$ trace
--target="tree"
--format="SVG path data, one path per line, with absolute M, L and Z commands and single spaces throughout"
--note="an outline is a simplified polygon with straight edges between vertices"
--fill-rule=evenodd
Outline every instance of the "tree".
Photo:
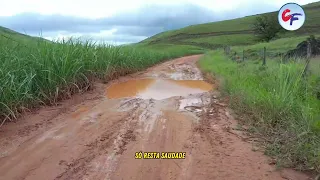
M 254 25 L 254 33 L 256 34 L 260 41 L 266 41 L 268 42 L 274 38 L 276 38 L 278 33 L 282 31 L 283 28 L 282 28 L 278 22 L 277 17 L 277 15 L 273 13 L 274 14 L 261 15 L 257 17 L 253 25 Z

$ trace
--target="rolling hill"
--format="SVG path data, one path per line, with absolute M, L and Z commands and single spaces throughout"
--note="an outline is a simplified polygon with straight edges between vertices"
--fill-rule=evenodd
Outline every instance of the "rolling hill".
M 189 45 L 198 46 L 211 49 L 225 45 L 248 45 L 256 43 L 256 39 L 254 34 L 252 25 L 256 17 L 264 14 L 259 14 L 230 20 L 208 23 L 188 26 L 177 30 L 168 31 L 160 33 L 144 40 L 139 43 L 141 44 L 154 46 L 160 44 L 172 44 Z M 281 37 L 285 37 L 302 36 L 313 34 L 320 34 L 320 2 L 315 2 L 303 6 L 306 14 L 306 21 L 303 27 L 298 30 L 294 32 L 288 32 L 284 34 L 281 34 Z M 276 13 L 276 12 L 265 13 L 265 14 Z
M 10 29 L 0 26 L 0 41 L 5 42 L 7 42 L 7 40 L 10 44 L 16 42 L 20 44 L 23 43 L 27 43 L 25 44 L 31 43 L 38 42 L 36 41 L 40 39 L 42 40 L 46 40 L 43 38 L 39 37 L 35 37 L 19 33 Z

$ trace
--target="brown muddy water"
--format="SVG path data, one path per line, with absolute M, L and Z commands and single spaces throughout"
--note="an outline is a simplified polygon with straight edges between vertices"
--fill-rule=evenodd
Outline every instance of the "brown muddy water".
M 213 86 L 205 81 L 199 80 L 183 80 L 161 79 L 136 79 L 123 82 L 114 84 L 107 88 L 106 92 L 106 96 L 110 99 L 114 99 L 128 97 L 135 97 L 143 99 L 154 99 L 159 100 L 168 98 L 176 96 L 186 96 L 192 94 L 203 93 L 212 90 Z

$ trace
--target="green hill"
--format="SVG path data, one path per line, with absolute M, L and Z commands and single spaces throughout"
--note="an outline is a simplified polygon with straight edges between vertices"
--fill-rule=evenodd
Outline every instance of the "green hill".
M 26 44 L 30 43 L 34 43 L 38 41 L 39 40 L 46 40 L 44 39 L 39 37 L 35 37 L 19 33 L 10 29 L 0 26 L 0 41 L 5 42 L 12 43 L 16 42 L 20 44 L 22 43 Z
M 257 41 L 253 32 L 253 24 L 257 16 L 264 15 L 260 14 L 230 20 L 201 24 L 188 26 L 180 29 L 160 33 L 144 40 L 140 44 L 148 45 L 165 44 L 172 44 L 191 45 L 203 47 L 212 49 L 213 48 L 220 47 L 223 45 L 248 45 L 253 44 Z M 314 34 L 320 34 L 320 2 L 316 2 L 303 6 L 306 14 L 306 21 L 303 27 L 298 30 L 294 32 L 288 32 L 284 34 L 281 34 L 281 37 L 300 36 Z M 276 13 L 276 12 L 265 13 L 265 14 Z

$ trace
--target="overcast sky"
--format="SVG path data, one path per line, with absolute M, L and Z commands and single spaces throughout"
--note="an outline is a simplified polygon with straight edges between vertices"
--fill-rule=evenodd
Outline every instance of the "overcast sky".
M 0 11 L 0 25 L 14 30 L 20 32 L 36 36 L 40 35 L 48 39 L 66 38 L 71 36 L 76 37 L 88 38 L 99 41 L 119 44 L 137 42 L 163 31 L 184 27 L 189 25 L 216 21 L 235 18 L 254 14 L 280 10 L 281 6 L 288 2 L 295 2 L 302 5 L 312 2 L 316 2 L 318 0 L 223 0 L 111 0 L 9 0 L 5 0 L 5 2 L 1 2 Z

